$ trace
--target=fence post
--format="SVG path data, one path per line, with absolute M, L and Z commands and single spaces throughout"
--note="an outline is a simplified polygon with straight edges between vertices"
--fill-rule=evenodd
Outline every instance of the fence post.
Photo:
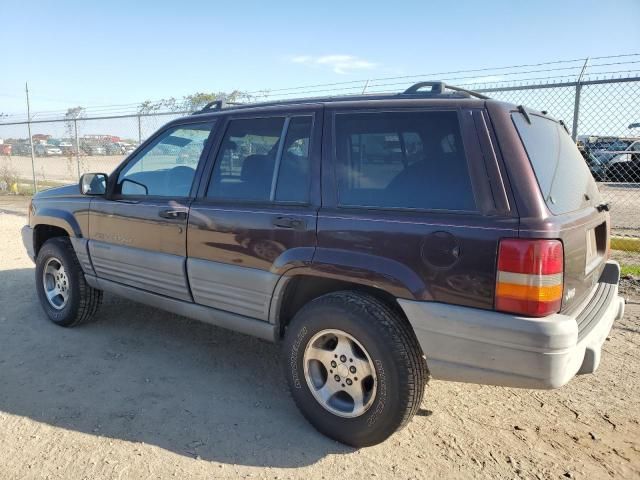
M 141 115 L 139 114 L 137 115 L 138 127 L 138 144 L 140 145 L 142 142 L 141 120 Z
M 573 116 L 572 133 L 572 138 L 575 143 L 577 136 L 580 107 L 580 101 L 582 86 L 580 83 L 576 85 L 575 89 L 574 112 Z
M 579 121 L 580 105 L 580 101 L 582 86 L 582 79 L 588 65 L 589 57 L 587 57 L 584 63 L 578 78 L 576 86 L 574 105 L 574 111 L 572 129 L 572 138 L 574 142 L 576 141 L 578 129 Z
M 27 122 L 29 139 L 30 149 L 32 168 L 32 178 L 34 193 L 37 193 L 37 186 L 35 168 L 35 157 L 33 141 L 31 130 L 31 122 L 29 117 Z
M 37 187 L 35 167 L 35 155 L 34 151 L 33 140 L 31 130 L 31 123 L 30 106 L 28 86 L 25 82 L 26 99 L 27 107 L 27 123 L 29 139 L 32 166 L 33 184 L 34 193 L 37 193 Z
M 76 153 L 77 164 L 78 176 L 78 180 L 80 177 L 80 154 L 79 137 L 78 132 L 77 119 L 74 119 L 74 129 L 75 135 Z

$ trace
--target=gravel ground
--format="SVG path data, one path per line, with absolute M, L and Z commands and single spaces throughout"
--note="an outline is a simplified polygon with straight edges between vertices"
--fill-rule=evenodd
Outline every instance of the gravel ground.
M 317 434 L 299 414 L 286 391 L 277 346 L 107 295 L 96 322 L 74 329 L 63 329 L 48 322 L 38 305 L 33 286 L 33 266 L 24 252 L 18 232 L 26 217 L 13 214 L 20 209 L 0 201 L 0 447 L 0 477 L 4 479 L 45 478 L 303 478 L 307 479 L 392 478 L 640 478 L 640 307 L 637 296 L 604 345 L 602 364 L 596 374 L 577 378 L 557 391 L 534 391 L 431 381 L 421 410 L 409 426 L 381 445 L 355 451 Z

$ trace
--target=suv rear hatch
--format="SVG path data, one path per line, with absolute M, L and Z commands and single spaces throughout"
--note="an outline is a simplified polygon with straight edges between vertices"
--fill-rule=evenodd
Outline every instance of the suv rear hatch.
M 595 182 L 581 154 L 562 123 L 543 114 L 528 112 L 521 108 L 520 111 L 512 112 L 511 117 L 528 156 L 543 199 L 549 213 L 538 222 L 532 221 L 523 222 L 519 236 L 527 238 L 556 238 L 561 240 L 564 252 L 563 287 L 561 311 L 566 312 L 581 304 L 596 285 L 604 268 L 608 256 L 609 234 L 609 222 L 608 205 L 604 204 Z

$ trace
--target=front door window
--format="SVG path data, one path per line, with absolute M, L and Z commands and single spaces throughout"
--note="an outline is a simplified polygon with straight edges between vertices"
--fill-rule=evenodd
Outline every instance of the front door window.
M 214 122 L 205 122 L 196 124 L 177 126 L 166 131 L 132 160 L 119 174 L 116 189 L 116 193 L 123 195 L 171 197 L 187 197 L 190 193 L 197 166 L 212 129 Z

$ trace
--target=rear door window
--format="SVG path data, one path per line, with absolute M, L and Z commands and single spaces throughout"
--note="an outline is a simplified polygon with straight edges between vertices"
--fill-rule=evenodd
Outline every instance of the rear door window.
M 346 206 L 463 211 L 477 211 L 467 162 L 462 144 L 458 117 L 456 111 L 384 112 L 337 114 L 335 120 L 336 167 L 339 205 Z
M 537 179 L 541 192 L 550 211 L 556 215 L 572 212 L 598 201 L 600 197 L 594 180 L 586 163 L 576 145 L 560 123 L 550 118 L 534 114 L 529 114 L 530 124 L 521 113 L 513 113 L 512 118 L 525 148 Z
M 217 156 L 212 177 L 206 197 L 230 201 L 263 202 L 306 203 L 309 199 L 310 169 L 310 143 L 313 120 L 313 116 L 302 116 L 288 117 L 272 117 L 241 119 L 233 119 L 230 123 Z

